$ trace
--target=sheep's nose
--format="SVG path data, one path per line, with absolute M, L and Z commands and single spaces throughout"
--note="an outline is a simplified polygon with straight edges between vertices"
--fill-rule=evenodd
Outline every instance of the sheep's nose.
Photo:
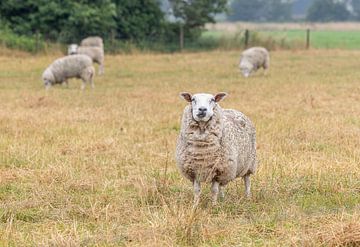
M 207 108 L 203 107 L 200 107 L 198 110 L 203 113 L 207 111 Z

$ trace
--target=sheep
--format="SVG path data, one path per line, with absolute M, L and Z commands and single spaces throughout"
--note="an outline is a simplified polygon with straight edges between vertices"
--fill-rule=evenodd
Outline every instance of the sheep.
M 104 73 L 104 53 L 103 48 L 99 47 L 91 46 L 79 46 L 76 44 L 70 44 L 68 48 L 68 55 L 81 54 L 87 55 L 88 56 L 92 59 L 94 63 L 98 63 L 99 65 L 99 69 L 98 74 L 100 75 Z
M 244 77 L 248 77 L 252 72 L 256 72 L 260 67 L 264 67 L 263 68 L 266 74 L 266 72 L 269 67 L 270 63 L 270 58 L 269 53 L 265 48 L 261 47 L 252 47 L 242 52 L 240 59 L 239 67 L 244 76 Z
M 64 82 L 68 85 L 68 79 L 73 78 L 81 78 L 83 82 L 81 89 L 85 89 L 85 83 L 90 83 L 93 89 L 94 87 L 93 77 L 95 73 L 95 69 L 92 65 L 92 59 L 85 55 L 74 55 L 72 56 L 67 56 L 57 59 L 51 64 L 46 68 L 42 75 L 42 79 L 47 90 L 53 85 L 58 83 L 60 84 Z
M 191 104 L 186 106 L 183 112 L 181 123 L 180 133 L 177 140 L 176 151 L 176 160 L 177 166 L 183 176 L 192 182 L 194 191 L 194 202 L 196 206 L 200 200 L 201 188 L 200 184 L 203 182 L 211 182 L 212 201 L 214 205 L 217 203 L 218 196 L 224 197 L 223 188 L 231 181 L 238 177 L 243 177 L 245 184 L 245 193 L 246 197 L 250 197 L 250 175 L 255 173 L 257 167 L 256 154 L 256 134 L 254 126 L 248 117 L 238 111 L 230 109 L 222 109 L 218 103 L 228 95 L 225 93 L 219 93 L 214 96 L 210 94 L 203 93 L 191 95 L 190 93 L 184 92 L 179 95 Z
M 80 44 L 82 46 L 89 46 L 102 47 L 103 49 L 104 44 L 103 46 L 103 41 L 101 37 L 97 36 L 91 36 L 89 37 L 88 37 L 82 40 Z

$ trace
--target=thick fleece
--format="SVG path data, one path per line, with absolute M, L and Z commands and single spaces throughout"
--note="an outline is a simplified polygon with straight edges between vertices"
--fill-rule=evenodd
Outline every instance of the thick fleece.
M 182 174 L 193 183 L 196 180 L 200 182 L 218 182 L 222 187 L 237 177 L 243 177 L 255 173 L 257 164 L 256 159 L 256 137 L 255 129 L 251 121 L 242 113 L 238 111 L 229 109 L 223 109 L 217 104 L 214 109 L 214 114 L 210 120 L 203 124 L 197 122 L 193 119 L 191 106 L 187 106 L 184 110 L 182 120 L 180 134 L 177 141 L 176 155 L 177 165 Z
M 254 47 L 246 50 L 242 52 L 240 59 L 239 67 L 240 69 L 243 73 L 245 77 L 249 76 L 252 72 L 256 72 L 259 68 L 263 67 L 265 71 L 266 70 L 268 69 L 270 65 L 270 57 L 269 53 L 265 48 L 261 47 Z
M 92 66 L 92 62 L 91 58 L 85 55 L 73 55 L 71 56 L 67 56 L 57 59 L 51 64 L 47 67 L 43 73 L 42 78 L 46 86 L 47 85 L 51 85 L 64 82 L 67 82 L 67 79 L 74 78 L 81 78 L 84 83 L 90 82 L 93 86 L 94 67 Z

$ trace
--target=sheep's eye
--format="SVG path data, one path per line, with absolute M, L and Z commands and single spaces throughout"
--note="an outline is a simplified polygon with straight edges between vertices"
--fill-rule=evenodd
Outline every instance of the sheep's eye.
M 195 102 L 195 99 L 193 98 L 190 100 L 193 102 Z
M 215 99 L 213 97 L 210 101 L 210 103 L 215 102 Z

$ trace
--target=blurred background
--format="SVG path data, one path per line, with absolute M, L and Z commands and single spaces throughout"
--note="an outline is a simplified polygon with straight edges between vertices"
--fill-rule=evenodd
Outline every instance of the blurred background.
M 64 51 L 67 44 L 78 43 L 82 38 L 92 35 L 98 35 L 104 39 L 106 53 L 118 53 L 145 50 L 168 52 L 183 50 L 237 49 L 249 46 L 260 45 L 272 49 L 338 48 L 343 49 L 360 49 L 360 0 L 195 0 L 41 0 L 0 0 L 0 45 L 10 48 L 36 53 L 41 52 Z

